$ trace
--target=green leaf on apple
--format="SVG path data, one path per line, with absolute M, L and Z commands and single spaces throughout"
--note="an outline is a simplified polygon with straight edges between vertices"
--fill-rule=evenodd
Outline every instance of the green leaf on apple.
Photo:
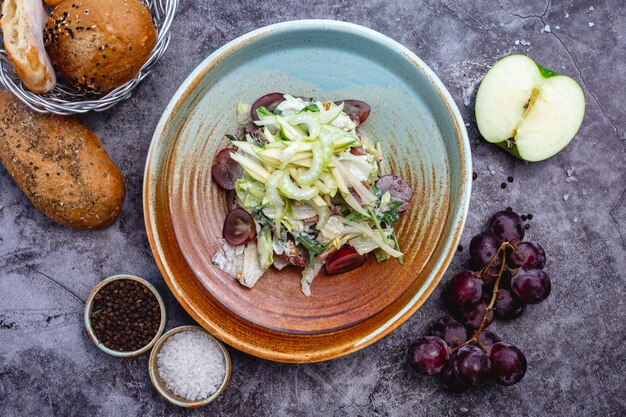
M 487 73 L 483 79 L 477 93 L 475 111 L 479 131 L 486 140 L 503 148 L 518 158 L 528 161 L 541 161 L 553 156 L 569 144 L 581 126 L 585 111 L 585 97 L 578 83 L 571 78 L 557 73 L 539 65 L 525 55 L 510 55 L 497 62 Z

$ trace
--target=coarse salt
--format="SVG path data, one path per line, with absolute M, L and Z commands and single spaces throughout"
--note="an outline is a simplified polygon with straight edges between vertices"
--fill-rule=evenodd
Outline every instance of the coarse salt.
M 197 331 L 183 331 L 169 337 L 163 345 L 157 357 L 158 374 L 171 392 L 190 401 L 196 401 L 207 398 L 217 390 L 224 380 L 226 372 L 224 354 L 218 344 L 207 335 Z
M 593 22 L 589 22 L 589 27 L 593 27 L 594 25 L 594 23 Z

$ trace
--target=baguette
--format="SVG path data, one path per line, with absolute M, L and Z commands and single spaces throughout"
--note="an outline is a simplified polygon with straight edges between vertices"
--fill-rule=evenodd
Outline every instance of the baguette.
M 0 161 L 34 206 L 51 219 L 61 224 L 78 228 L 100 228 L 111 224 L 120 214 L 125 194 L 124 178 L 108 155 L 96 135 L 74 118 L 51 115 L 43 115 L 33 112 L 7 91 L 0 91 Z
M 4 0 L 2 4 L 2 16 L 0 20 L 4 41 L 4 47 L 15 71 L 27 89 L 38 94 L 46 93 L 53 89 L 56 84 L 56 77 L 50 60 L 44 46 L 43 32 L 47 19 L 42 0 Z

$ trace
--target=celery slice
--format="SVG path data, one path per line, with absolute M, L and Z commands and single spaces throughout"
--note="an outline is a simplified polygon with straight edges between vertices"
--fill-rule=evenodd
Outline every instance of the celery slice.
M 289 198 L 297 201 L 308 200 L 313 198 L 318 195 L 318 190 L 315 188 L 306 187 L 308 188 L 301 188 L 294 184 L 291 180 L 289 175 L 283 175 L 279 183 L 279 188 L 282 193 Z
M 316 141 L 318 142 L 313 143 L 312 156 L 312 164 L 310 168 L 306 171 L 302 173 L 296 178 L 298 183 L 303 186 L 309 186 L 315 183 L 321 174 L 326 164 L 326 158 L 324 154 L 324 150 L 321 141 Z
M 280 116 L 277 116 L 277 121 L 280 126 L 282 132 L 285 137 L 293 141 L 298 141 L 303 139 L 307 137 L 306 132 L 296 125 L 291 125 L 287 120 Z

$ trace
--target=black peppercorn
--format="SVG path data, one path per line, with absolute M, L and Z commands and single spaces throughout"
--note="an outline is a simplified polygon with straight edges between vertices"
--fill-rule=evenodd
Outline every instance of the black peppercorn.
M 110 349 L 127 352 L 137 350 L 146 345 L 153 339 L 157 332 L 161 319 L 160 308 L 156 296 L 142 283 L 132 280 L 123 279 L 113 281 L 99 290 L 94 297 L 94 302 L 90 315 L 91 324 L 96 336 L 100 342 Z

